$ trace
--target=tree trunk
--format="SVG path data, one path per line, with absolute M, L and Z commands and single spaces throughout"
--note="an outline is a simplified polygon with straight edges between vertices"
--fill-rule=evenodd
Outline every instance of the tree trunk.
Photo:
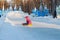
M 56 0 L 51 0 L 52 4 L 51 5 L 52 14 L 53 18 L 57 18 L 56 7 Z

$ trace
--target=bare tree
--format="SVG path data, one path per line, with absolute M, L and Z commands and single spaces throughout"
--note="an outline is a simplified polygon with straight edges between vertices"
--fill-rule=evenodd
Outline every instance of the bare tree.
M 57 18 L 56 7 L 57 1 L 55 0 L 51 0 L 52 4 L 51 5 L 52 14 L 53 18 Z
M 1 1 L 0 2 L 0 9 L 2 9 L 3 8 L 3 4 L 4 6 L 5 11 L 9 6 L 10 5 L 6 2 L 8 1 L 3 0 Z
M 21 2 L 21 5 L 22 11 L 27 12 L 29 14 L 31 14 L 32 9 L 36 6 L 35 5 L 33 1 L 34 0 L 25 0 Z

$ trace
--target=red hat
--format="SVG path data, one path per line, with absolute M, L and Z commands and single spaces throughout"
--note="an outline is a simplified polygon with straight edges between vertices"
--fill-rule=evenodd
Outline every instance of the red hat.
M 24 17 L 26 18 L 30 17 L 28 16 Z

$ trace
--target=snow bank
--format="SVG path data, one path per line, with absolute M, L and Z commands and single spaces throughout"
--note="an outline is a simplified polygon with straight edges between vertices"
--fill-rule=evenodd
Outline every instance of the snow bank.
M 12 11 L 8 13 L 7 14 L 5 20 L 5 22 L 11 23 L 13 26 L 17 24 L 20 24 L 24 22 L 24 15 L 21 11 L 21 13 L 18 11 Z
M 57 25 L 59 23 L 60 24 L 59 21 L 60 19 L 54 19 L 51 17 L 31 17 L 30 15 L 30 17 L 32 21 L 32 25 L 33 23 L 32 28 L 36 28 L 34 27 L 38 28 L 36 27 L 43 28 L 55 28 L 60 29 L 60 25 Z M 25 21 L 24 17 L 28 15 L 29 17 L 29 15 L 22 12 L 16 11 L 12 11 L 8 13 L 5 19 L 5 22 L 7 22 L 11 24 L 13 26 L 17 26 L 23 24 L 21 23 L 25 23 Z M 53 24 L 56 23 L 57 23 L 57 24 Z M 22 27 L 23 27 L 23 26 L 22 25 Z M 27 27 L 28 27 L 28 26 L 27 25 Z
M 15 11 L 17 12 L 10 11 L 12 12 L 9 12 L 6 16 L 6 17 L 17 18 L 21 18 L 22 17 L 20 13 L 19 15 L 19 12 Z

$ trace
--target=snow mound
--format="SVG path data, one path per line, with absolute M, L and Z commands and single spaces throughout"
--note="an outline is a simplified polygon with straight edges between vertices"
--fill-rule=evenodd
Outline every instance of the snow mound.
M 7 15 L 7 17 L 18 18 L 22 18 L 21 14 L 20 13 L 16 11 L 16 12 L 11 11 L 11 13 L 10 11 Z
M 12 11 L 10 12 L 6 15 L 5 22 L 11 23 L 13 26 L 17 24 L 22 24 L 24 21 L 25 23 L 24 18 L 24 14 L 23 14 L 18 11 Z
M 28 16 L 31 18 L 33 26 L 32 24 L 32 28 L 38 28 L 36 27 L 41 28 L 53 28 L 60 29 L 60 25 L 54 24 L 55 23 L 59 22 L 60 21 L 60 18 L 59 21 L 57 19 L 53 19 L 53 21 L 51 17 L 34 17 Z M 16 11 L 12 11 L 8 13 L 5 19 L 5 22 L 7 22 L 11 24 L 12 26 L 16 26 L 20 25 L 20 27 L 22 23 L 25 23 L 24 15 L 25 16 L 29 15 L 22 12 Z M 55 21 L 54 22 L 54 20 L 55 20 Z M 22 25 L 22 27 L 23 27 L 23 26 Z M 28 26 L 27 25 L 27 27 L 28 27 Z M 60 24 L 60 23 L 59 23 L 59 24 Z

